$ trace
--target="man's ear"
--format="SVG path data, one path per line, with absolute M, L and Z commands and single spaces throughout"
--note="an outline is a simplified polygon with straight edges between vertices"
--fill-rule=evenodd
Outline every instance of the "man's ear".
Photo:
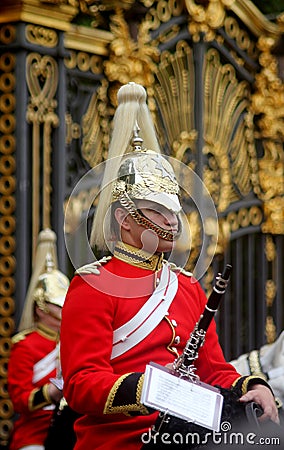
M 120 227 L 126 230 L 128 230 L 130 229 L 129 218 L 129 213 L 124 209 L 119 207 L 115 209 L 114 215 Z

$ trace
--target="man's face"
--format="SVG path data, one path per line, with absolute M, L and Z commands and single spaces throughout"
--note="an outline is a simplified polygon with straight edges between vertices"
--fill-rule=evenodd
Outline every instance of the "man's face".
M 48 313 L 43 311 L 37 307 L 36 308 L 37 315 L 39 320 L 38 321 L 43 324 L 47 326 L 55 331 L 59 331 L 60 327 L 61 321 L 62 308 L 60 306 L 47 302 L 49 303 L 46 303 L 48 309 Z
M 174 243 L 157 236 L 155 232 L 139 225 L 128 215 L 127 218 L 129 222 L 129 230 L 127 239 L 130 238 L 130 241 L 126 242 L 125 237 L 125 233 L 122 233 L 123 241 L 137 247 L 142 248 L 150 253 L 161 252 L 167 252 L 172 250 Z M 142 200 L 137 200 L 136 202 L 137 209 L 141 210 L 141 211 L 145 217 L 164 230 L 173 232 L 174 234 L 179 232 L 179 222 L 176 214 L 172 212 L 165 207 L 152 201 Z

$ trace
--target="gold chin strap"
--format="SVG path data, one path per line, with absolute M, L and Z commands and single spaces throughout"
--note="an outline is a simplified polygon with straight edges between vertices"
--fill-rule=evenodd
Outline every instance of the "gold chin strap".
M 48 312 L 48 314 L 52 317 L 60 321 L 61 321 L 61 316 L 58 316 L 58 314 L 51 312 L 47 306 Z M 56 306 L 58 306 L 57 304 Z
M 149 219 L 138 209 L 137 209 L 135 204 L 130 198 L 126 192 L 124 192 L 119 199 L 120 205 L 126 209 L 137 224 L 142 226 L 153 231 L 161 238 L 168 241 L 174 241 L 179 237 L 180 233 L 180 223 L 179 226 L 179 231 L 176 233 L 166 230 L 160 227 Z
M 47 314 L 49 313 L 49 309 L 47 303 L 46 304 L 44 293 L 42 288 L 37 288 L 34 295 L 36 305 L 37 305 L 40 310 Z
M 52 317 L 56 318 L 57 320 L 61 320 L 61 317 L 57 315 L 57 314 L 50 311 L 49 306 L 49 302 L 48 302 L 45 300 L 43 290 L 39 288 L 38 291 L 38 297 L 36 300 L 36 304 L 40 310 L 49 315 Z

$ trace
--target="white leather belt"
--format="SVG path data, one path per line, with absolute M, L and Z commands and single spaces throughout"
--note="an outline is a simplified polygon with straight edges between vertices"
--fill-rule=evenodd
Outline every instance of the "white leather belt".
M 176 274 L 170 270 L 170 264 L 164 263 L 159 284 L 151 296 L 135 316 L 126 323 L 114 331 L 113 342 L 113 348 L 111 356 L 111 360 L 121 355 L 136 345 L 149 335 L 154 328 L 158 325 L 168 311 L 170 305 L 174 298 L 178 288 L 178 280 Z

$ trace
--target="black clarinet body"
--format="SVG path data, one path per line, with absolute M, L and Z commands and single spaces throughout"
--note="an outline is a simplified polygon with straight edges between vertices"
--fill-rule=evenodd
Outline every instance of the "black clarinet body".
M 181 355 L 174 363 L 174 370 L 181 376 L 189 379 L 194 382 L 196 378 L 194 363 L 197 358 L 200 347 L 204 344 L 206 333 L 213 318 L 218 309 L 228 284 L 232 268 L 232 265 L 227 264 L 222 275 L 220 272 L 216 277 L 215 283 L 204 310 L 199 319 Z

